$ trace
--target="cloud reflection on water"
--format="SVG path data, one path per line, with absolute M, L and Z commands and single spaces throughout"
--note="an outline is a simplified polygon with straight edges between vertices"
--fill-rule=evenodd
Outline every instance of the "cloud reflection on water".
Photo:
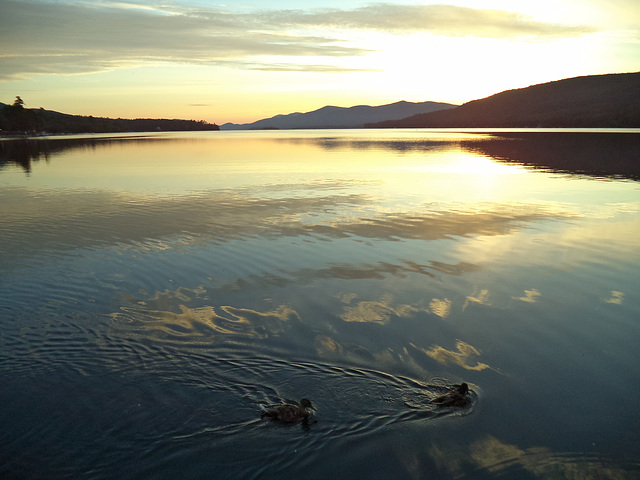
M 512 297 L 513 299 L 523 301 L 521 302 L 530 303 L 536 303 L 541 295 L 541 293 L 536 289 L 532 289 L 530 290 L 526 290 L 524 291 L 525 295 L 524 296 L 516 297 Z
M 430 308 L 433 313 L 441 318 L 445 318 L 449 316 L 451 312 L 451 302 L 448 298 L 440 299 L 434 298 L 430 304 Z
M 401 317 L 405 317 L 413 313 L 420 311 L 429 311 L 410 305 L 401 305 L 391 306 L 392 299 L 390 295 L 384 295 L 379 301 L 360 301 L 354 306 L 347 306 L 340 315 L 340 318 L 347 322 L 370 323 L 387 324 L 392 316 Z
M 465 302 L 462 308 L 463 311 L 472 303 L 484 305 L 490 305 L 489 298 L 489 289 L 483 289 L 478 292 L 474 292 L 473 294 L 466 297 Z
M 147 244 L 154 249 L 162 242 L 165 249 L 176 244 L 219 244 L 242 239 L 321 236 L 331 239 L 355 238 L 394 241 L 401 239 L 435 240 L 456 237 L 507 235 L 530 223 L 572 216 L 568 212 L 542 205 L 512 204 L 508 206 L 489 203 L 465 211 L 440 209 L 434 212 L 432 205 L 425 205 L 421 211 L 376 212 L 376 199 L 366 195 L 350 193 L 323 195 L 324 185 L 299 185 L 310 194 L 305 197 L 270 197 L 249 194 L 243 190 L 201 193 L 190 196 L 148 196 L 124 195 L 118 192 L 85 190 L 39 191 L 18 187 L 3 190 L 0 194 L 0 212 L 8 237 L 3 244 L 8 254 L 16 254 L 113 244 L 123 248 L 128 244 L 139 246 Z M 381 262 L 363 276 L 377 275 L 374 271 L 391 273 L 402 271 L 429 275 L 428 270 L 446 270 L 453 267 L 436 261 L 425 267 L 407 259 L 405 266 L 395 267 Z M 333 265 L 323 274 L 338 277 L 356 276 L 357 268 Z M 462 261 L 455 268 L 466 270 L 478 267 Z M 331 188 L 339 188 L 345 184 L 337 183 Z
M 632 478 L 631 471 L 616 467 L 617 462 L 609 465 L 606 457 L 591 455 L 570 454 L 556 453 L 545 447 L 537 447 L 521 448 L 516 445 L 503 442 L 490 434 L 474 441 L 470 446 L 470 457 L 478 466 L 494 475 L 507 474 L 517 466 L 537 478 L 578 478 L 586 480 L 605 478 L 622 480 Z
M 441 346 L 435 345 L 428 349 L 424 349 L 412 344 L 413 347 L 423 352 L 429 357 L 442 364 L 450 364 L 457 365 L 467 370 L 480 371 L 491 368 L 487 363 L 478 362 L 474 365 L 470 365 L 475 357 L 480 356 L 480 352 L 473 346 L 461 340 L 456 340 L 456 351 L 448 350 Z
M 366 365 L 373 361 L 378 365 L 386 365 L 390 368 L 414 372 L 420 378 L 429 378 L 435 366 L 432 362 L 443 365 L 455 365 L 471 371 L 481 371 L 492 367 L 475 359 L 480 356 L 480 350 L 468 343 L 460 340 L 456 341 L 456 350 L 449 350 L 438 345 L 425 348 L 419 345 L 426 339 L 410 336 L 397 336 L 392 332 L 408 330 L 415 321 L 427 326 L 429 317 L 443 319 L 449 314 L 452 302 L 446 299 L 433 299 L 428 306 L 396 302 L 391 294 L 386 294 L 375 300 L 357 300 L 357 294 L 341 294 L 340 299 L 344 306 L 341 312 L 334 308 L 336 319 L 326 318 L 319 322 L 312 311 L 304 313 L 290 305 L 282 304 L 265 309 L 238 307 L 227 305 L 212 305 L 210 299 L 219 296 L 214 289 L 202 287 L 191 289 L 181 287 L 174 291 L 159 292 L 152 296 L 128 297 L 118 311 L 111 313 L 112 327 L 126 337 L 190 347 L 201 345 L 210 347 L 243 346 L 254 352 L 270 352 L 285 345 L 288 351 L 302 351 L 307 356 L 312 352 L 325 359 L 338 359 Z M 350 326 L 346 329 L 334 320 L 339 320 Z
M 611 295 L 610 298 L 605 300 L 606 303 L 614 304 L 618 304 L 618 305 L 622 304 L 625 295 L 624 292 L 613 290 L 615 291 L 611 291 Z
M 253 309 L 224 306 L 218 307 L 219 312 L 212 306 L 192 308 L 179 304 L 179 313 L 173 311 L 149 309 L 139 306 L 123 306 L 119 312 L 110 314 L 114 324 L 158 341 L 167 341 L 194 345 L 200 343 L 211 345 L 232 341 L 235 336 L 256 340 L 262 340 L 281 335 L 291 328 L 291 321 L 299 318 L 297 313 L 289 307 L 281 305 L 271 311 L 261 312 Z

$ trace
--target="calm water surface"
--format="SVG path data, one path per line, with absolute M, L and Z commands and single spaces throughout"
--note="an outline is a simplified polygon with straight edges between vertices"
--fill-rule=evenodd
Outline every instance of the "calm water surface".
M 0 175 L 0 473 L 3 478 L 173 479 L 178 478 L 638 478 L 640 474 L 640 314 L 640 133 L 397 131 L 218 132 L 1 141 Z M 310 398 L 319 410 L 309 425 L 283 426 L 260 420 L 260 404 Z M 433 409 L 427 399 L 444 384 L 466 381 L 473 390 L 473 405 L 463 411 Z

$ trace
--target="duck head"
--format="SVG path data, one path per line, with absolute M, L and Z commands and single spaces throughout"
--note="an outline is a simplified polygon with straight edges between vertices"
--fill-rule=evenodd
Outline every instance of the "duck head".
M 318 411 L 317 410 L 312 404 L 310 400 L 306 398 L 302 398 L 304 399 L 301 399 L 299 404 L 301 409 L 304 411 L 308 409 L 310 409 L 314 411 Z
M 457 389 L 457 393 L 464 395 L 469 391 L 468 385 L 467 383 L 463 383 L 459 385 Z

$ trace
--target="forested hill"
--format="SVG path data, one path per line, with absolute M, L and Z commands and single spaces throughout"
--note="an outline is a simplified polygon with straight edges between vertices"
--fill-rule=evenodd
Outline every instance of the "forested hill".
M 48 133 L 52 134 L 71 133 L 109 133 L 155 131 L 188 131 L 219 130 L 219 126 L 202 121 L 173 119 L 118 119 L 87 116 L 70 115 L 43 109 L 29 109 L 24 107 L 18 97 L 12 106 L 0 103 L 0 134 L 5 135 L 33 133 Z
M 367 127 L 380 128 L 481 128 L 566 127 L 640 128 L 640 73 L 628 73 L 577 77 L 536 85 L 521 89 L 505 91 L 483 99 L 471 101 L 456 108 L 412 116 L 401 120 L 367 124 Z

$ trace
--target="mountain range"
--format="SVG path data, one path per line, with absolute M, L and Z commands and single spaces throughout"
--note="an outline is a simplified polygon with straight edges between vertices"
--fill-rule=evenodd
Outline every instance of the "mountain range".
M 202 130 L 294 129 L 327 128 L 514 128 L 531 127 L 562 128 L 640 128 L 640 72 L 575 77 L 502 92 L 485 98 L 471 101 L 458 106 L 452 104 L 428 101 L 416 103 L 403 101 L 379 106 L 360 105 L 348 108 L 328 106 L 309 112 L 280 115 L 246 124 L 227 123 L 221 126 L 203 121 L 168 119 L 117 119 L 69 115 L 42 109 L 28 109 L 18 105 L 0 104 L 0 135 L 7 135 L 33 132 L 67 133 Z
M 445 103 L 427 101 L 418 103 L 403 101 L 390 104 L 378 106 L 359 105 L 347 108 L 346 107 L 326 106 L 316 110 L 304 113 L 299 112 L 283 115 L 278 115 L 251 123 L 242 124 L 227 123 L 220 126 L 221 130 L 243 130 L 276 129 L 351 128 L 361 128 L 367 123 L 402 119 L 410 116 L 455 108 L 456 105 Z
M 365 126 L 375 128 L 519 128 L 524 127 L 571 128 L 614 128 L 619 127 L 636 128 L 640 127 L 640 73 L 613 74 L 577 77 L 530 86 L 525 88 L 505 91 L 486 98 L 472 101 L 452 109 L 416 115 L 396 121 L 370 122 Z

